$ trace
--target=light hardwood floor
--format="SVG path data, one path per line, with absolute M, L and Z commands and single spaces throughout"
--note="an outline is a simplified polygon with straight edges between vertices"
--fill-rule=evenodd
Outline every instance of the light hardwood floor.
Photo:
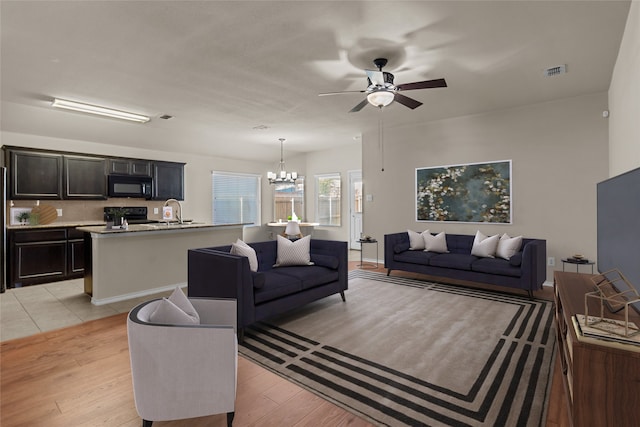
M 102 319 L 89 321 L 78 325 L 0 343 L 0 425 L 4 427 L 25 426 L 140 426 L 141 422 L 134 408 L 126 331 L 126 312 Z M 367 422 L 259 366 L 240 356 L 238 371 L 238 392 L 234 426 L 371 426 Z M 546 427 L 569 427 L 559 364 L 556 360 Z M 184 421 L 158 422 L 153 426 L 225 426 L 227 421 L 223 414 Z M 535 295 L 542 298 L 552 298 L 552 290 L 546 289 Z M 354 269 L 357 262 L 352 261 L 349 268 Z

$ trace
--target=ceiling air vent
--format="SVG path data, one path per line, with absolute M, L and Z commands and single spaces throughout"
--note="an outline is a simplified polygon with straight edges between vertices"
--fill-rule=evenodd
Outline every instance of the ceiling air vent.
M 565 64 L 557 66 L 551 67 L 550 67 L 544 70 L 543 73 L 545 77 L 549 77 L 558 75 L 563 74 L 567 72 Z

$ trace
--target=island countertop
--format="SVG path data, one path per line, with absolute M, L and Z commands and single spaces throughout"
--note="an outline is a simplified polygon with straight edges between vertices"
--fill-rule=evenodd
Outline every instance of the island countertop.
M 139 224 L 130 224 L 127 229 L 113 228 L 109 229 L 104 226 L 92 226 L 78 227 L 77 230 L 90 233 L 93 235 L 126 235 L 132 233 L 139 233 L 158 232 L 165 233 L 171 231 L 177 232 L 198 229 L 207 229 L 214 228 L 218 229 L 229 228 L 235 228 L 245 226 L 242 223 L 236 224 L 214 225 L 209 223 L 203 223 L 195 222 L 182 224 L 176 223 L 161 223 Z

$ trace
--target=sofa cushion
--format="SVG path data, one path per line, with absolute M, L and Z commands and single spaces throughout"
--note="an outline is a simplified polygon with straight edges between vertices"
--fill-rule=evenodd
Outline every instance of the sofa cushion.
M 300 281 L 302 289 L 307 289 L 333 282 L 339 280 L 339 276 L 338 271 L 324 267 L 318 266 L 290 266 L 280 268 L 275 272 L 277 275 L 293 277 Z
M 337 257 L 329 255 L 313 254 L 313 252 L 310 256 L 313 263 L 318 266 L 325 267 L 332 269 L 337 269 L 339 266 L 339 260 Z
M 425 242 L 425 250 L 431 252 L 441 253 L 445 253 L 449 252 L 448 250 L 445 232 L 441 232 L 434 236 L 429 233 L 423 234 Z
M 263 287 L 265 283 L 265 274 L 262 272 L 251 272 L 253 286 L 255 289 L 259 289 Z
M 439 255 L 435 252 L 417 251 L 408 251 L 407 251 L 394 255 L 394 260 L 400 262 L 405 262 L 414 264 L 429 265 L 429 260 L 433 257 Z
M 511 265 L 508 261 L 501 258 L 482 258 L 472 262 L 472 271 L 474 271 L 491 274 L 516 277 L 521 277 L 522 273 L 521 268 Z
M 280 274 L 273 270 L 264 274 L 265 281 L 263 286 L 258 289 L 254 289 L 254 300 L 256 304 L 259 304 L 301 291 L 302 289 L 302 285 L 301 280 L 296 277 Z
M 471 270 L 471 266 L 474 261 L 479 258 L 469 254 L 456 254 L 450 253 L 448 254 L 439 254 L 430 258 L 429 263 L 430 265 L 438 267 L 449 268 L 461 270 Z
M 510 257 L 509 260 L 510 265 L 518 267 L 521 266 L 522 260 L 522 252 L 519 252 Z
M 394 249 L 393 247 L 395 253 L 400 253 L 406 251 L 410 249 L 410 244 L 407 242 L 401 242 L 403 243 L 398 243 L 394 245 Z
M 240 239 L 237 239 L 237 241 L 231 245 L 230 253 L 233 254 L 247 257 L 249 262 L 250 270 L 255 273 L 258 269 L 258 262 L 256 252 L 253 248 L 244 242 Z
M 409 239 L 409 250 L 425 250 L 425 240 L 423 236 L 430 235 L 430 231 L 426 230 L 421 233 L 410 230 L 407 230 L 408 235 Z
M 505 232 L 500 238 L 497 248 L 496 255 L 497 257 L 502 258 L 508 260 L 521 249 L 523 237 L 521 236 L 511 237 Z
M 471 254 L 480 257 L 485 257 L 494 258 L 500 237 L 499 235 L 487 236 L 478 230 L 476 233 L 471 251 Z
M 274 267 L 278 267 L 296 265 L 312 265 L 310 258 L 310 244 L 311 236 L 309 235 L 295 241 L 291 241 L 283 236 L 277 235 L 277 259 Z

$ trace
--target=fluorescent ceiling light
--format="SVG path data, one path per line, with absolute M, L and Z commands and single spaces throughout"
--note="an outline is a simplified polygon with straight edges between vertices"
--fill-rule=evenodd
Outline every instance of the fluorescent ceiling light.
M 143 123 L 150 121 L 150 117 L 138 114 L 117 110 L 99 106 L 55 98 L 52 103 L 53 107 L 76 111 L 81 112 L 103 116 Z

